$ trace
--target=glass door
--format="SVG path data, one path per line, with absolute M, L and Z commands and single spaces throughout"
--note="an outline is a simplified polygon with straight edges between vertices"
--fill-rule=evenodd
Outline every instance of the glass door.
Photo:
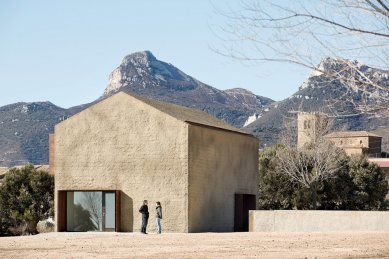
M 114 231 L 115 229 L 115 193 L 113 192 L 103 192 L 103 231 Z
M 66 194 L 66 230 L 79 232 L 90 231 L 115 231 L 115 192 L 109 191 L 68 191 Z

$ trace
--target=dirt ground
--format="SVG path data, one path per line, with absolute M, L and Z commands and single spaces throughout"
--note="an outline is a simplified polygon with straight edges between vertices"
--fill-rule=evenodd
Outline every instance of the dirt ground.
M 188 234 L 168 233 L 160 235 L 153 234 L 145 235 L 134 233 L 55 233 L 41 234 L 34 236 L 12 237 L 0 237 L 0 258 L 254 258 L 258 257 L 267 258 L 352 258 L 360 257 L 367 258 L 389 258 L 389 232 L 376 233 L 368 232 L 350 233 L 210 233 Z

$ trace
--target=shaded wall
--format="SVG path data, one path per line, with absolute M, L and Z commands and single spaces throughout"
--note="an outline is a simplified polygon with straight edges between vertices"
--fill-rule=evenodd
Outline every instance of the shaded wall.
M 177 120 L 124 93 L 120 93 L 89 108 L 57 125 L 55 129 L 55 162 L 55 191 L 56 197 L 55 210 L 58 214 L 57 196 L 59 190 L 121 190 L 121 231 L 140 231 L 141 216 L 138 211 L 144 199 L 149 200 L 150 216 L 149 231 L 156 231 L 155 220 L 155 201 L 162 202 L 164 216 L 163 223 L 164 231 L 181 232 L 188 232 L 187 217 L 188 141 L 187 137 L 188 127 L 186 123 Z
M 385 211 L 324 211 L 294 210 L 277 210 L 273 211 L 267 210 L 259 210 L 255 211 L 250 211 L 249 222 L 249 232 L 325 232 L 348 231 L 389 231 L 389 212 Z
M 189 231 L 194 232 L 213 231 L 217 232 L 222 231 L 234 231 L 234 199 L 235 193 L 250 194 L 256 195 L 257 191 L 258 157 L 258 139 L 252 136 L 225 131 L 202 126 L 190 125 L 189 132 Z
M 368 155 L 371 157 L 381 157 L 381 153 L 382 139 L 381 137 L 376 137 L 370 136 L 369 139 L 369 151 Z

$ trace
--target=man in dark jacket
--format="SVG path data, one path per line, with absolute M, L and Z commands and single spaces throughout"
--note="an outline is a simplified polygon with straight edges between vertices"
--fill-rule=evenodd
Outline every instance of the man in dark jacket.
M 158 234 L 161 234 L 161 225 L 162 213 L 162 209 L 161 204 L 158 200 L 158 202 L 156 202 L 156 219 Z
M 139 210 L 139 211 L 142 215 L 142 220 L 141 233 L 146 234 L 147 234 L 146 232 L 147 222 L 148 224 L 149 213 L 147 204 L 148 204 L 147 200 L 144 200 L 143 204 Z

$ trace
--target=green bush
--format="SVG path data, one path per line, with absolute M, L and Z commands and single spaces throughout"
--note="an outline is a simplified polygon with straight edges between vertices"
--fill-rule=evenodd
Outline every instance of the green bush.
M 0 235 L 7 235 L 11 234 L 15 235 L 27 233 L 32 234 L 37 233 L 36 228 L 37 221 L 53 216 L 54 184 L 54 177 L 43 171 L 38 171 L 32 165 L 28 165 L 22 168 L 13 168 L 7 173 L 3 183 L 0 187 L 0 215 L 1 219 L 0 226 Z
M 386 209 L 388 205 L 385 199 L 388 192 L 388 183 L 385 178 L 385 174 L 381 168 L 375 163 L 370 163 L 365 157 L 359 156 L 353 156 L 350 161 L 349 166 L 349 171 L 352 181 L 354 188 L 354 203 L 356 208 L 362 210 L 379 210 Z
M 317 209 L 322 210 L 383 210 L 388 208 L 388 204 L 385 198 L 388 191 L 388 184 L 385 178 L 385 173 L 375 164 L 369 163 L 366 157 L 362 156 L 345 157 L 347 165 L 336 173 L 329 179 L 319 182 L 317 188 Z M 259 158 L 259 166 L 258 207 L 261 209 L 312 209 L 311 199 L 311 191 L 297 182 L 292 180 L 277 168 L 278 164 L 277 151 L 285 147 L 280 145 L 276 145 L 260 151 Z

